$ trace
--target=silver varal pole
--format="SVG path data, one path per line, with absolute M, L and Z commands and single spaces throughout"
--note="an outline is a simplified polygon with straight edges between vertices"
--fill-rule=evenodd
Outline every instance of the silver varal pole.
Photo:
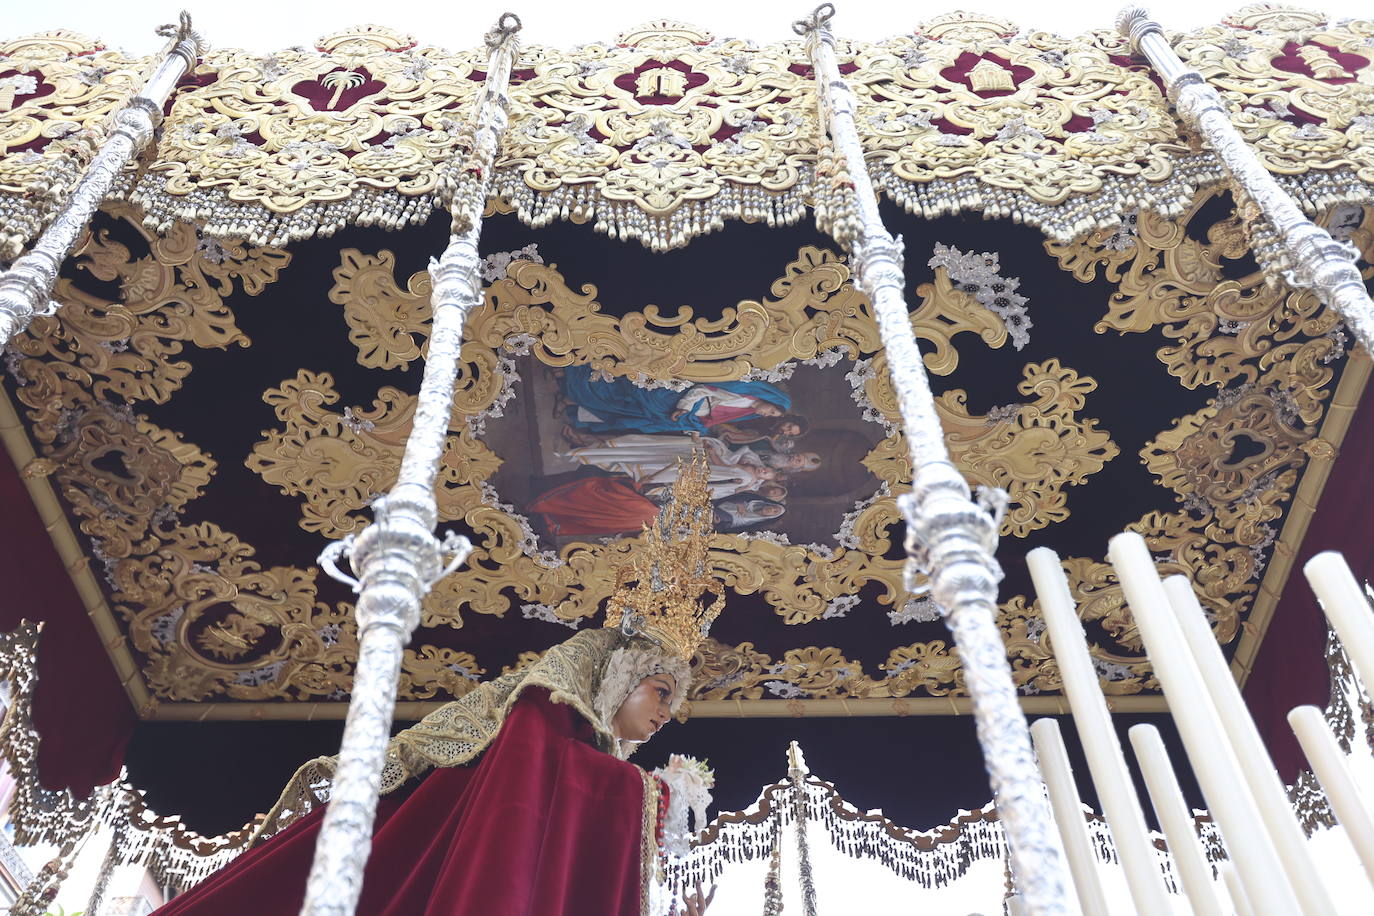
M 476 101 L 469 154 L 453 166 L 452 233 L 444 254 L 428 268 L 433 281 L 433 321 L 413 429 L 407 441 L 398 478 L 391 492 L 374 503 L 375 521 L 358 535 L 334 542 L 319 558 L 322 568 L 358 590 L 359 654 L 339 758 L 301 913 L 313 916 L 350 916 L 355 912 L 370 846 L 385 752 L 393 716 L 403 650 L 420 619 L 420 603 L 434 583 L 458 567 L 472 548 L 467 539 L 449 534 L 442 543 L 433 534 L 438 516 L 433 487 L 449 424 L 465 316 L 482 301 L 478 248 L 482 211 L 491 182 L 492 167 L 508 120 L 510 74 L 517 52 L 518 18 L 507 12 L 485 39 L 491 55 L 484 86 Z M 347 554 L 358 580 L 340 573 L 336 561 Z
M 1027 913 L 1037 916 L 1067 913 L 1065 867 L 1032 748 L 1028 728 L 1018 702 L 1001 634 L 995 624 L 997 586 L 1003 574 L 994 558 L 1000 517 L 1006 506 L 1005 491 L 980 491 L 980 505 L 973 502 L 962 474 L 952 465 L 906 305 L 902 244 L 884 229 L 855 124 L 853 94 L 838 71 L 829 24 L 835 9 L 827 3 L 793 27 L 805 39 L 815 75 L 821 122 L 829 142 L 819 150 L 815 195 L 818 224 L 850 252 L 860 286 L 873 304 L 899 405 L 913 469 L 912 493 L 899 500 L 908 525 L 908 587 L 913 586 L 913 570 L 926 573 L 932 598 L 942 610 L 957 645 L 1000 818 L 1008 840 L 1018 889 Z
M 170 40 L 151 76 L 137 94 L 113 117 L 113 128 L 63 206 L 32 247 L 0 275 L 0 347 L 27 328 L 34 316 L 54 314 L 58 305 L 49 299 L 60 268 L 98 207 L 104 201 L 121 172 L 151 140 L 155 127 L 161 122 L 163 107 L 180 78 L 194 67 L 205 42 L 192 28 L 189 14 L 181 12 L 179 24 L 161 27 L 157 32 Z
M 1146 57 L 1165 83 L 1167 93 L 1183 123 L 1200 134 L 1212 148 L 1240 191 L 1251 199 L 1276 232 L 1287 268 L 1283 279 L 1293 287 L 1311 289 L 1325 305 L 1333 309 L 1348 325 L 1367 352 L 1374 354 L 1374 307 L 1355 262 L 1359 254 L 1351 245 L 1337 240 L 1306 217 L 1294 200 L 1281 188 L 1234 127 L 1220 96 L 1195 69 L 1187 67 L 1169 45 L 1159 24 L 1148 18 L 1148 10 L 1134 6 L 1123 9 L 1115 22 L 1120 33 L 1128 38 L 1134 50 Z

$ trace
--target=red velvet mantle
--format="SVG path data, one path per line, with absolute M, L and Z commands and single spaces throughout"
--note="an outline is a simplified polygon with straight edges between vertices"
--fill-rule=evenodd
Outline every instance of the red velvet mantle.
M 644 792 L 639 769 L 594 748 L 592 728 L 569 707 L 551 702 L 545 690 L 531 688 L 521 697 L 495 741 L 475 766 L 434 770 L 404 797 L 389 796 L 381 804 L 358 912 L 362 916 L 632 916 L 641 914 L 641 846 Z M 299 910 L 321 818 L 316 811 L 156 912 L 161 916 L 294 916 Z

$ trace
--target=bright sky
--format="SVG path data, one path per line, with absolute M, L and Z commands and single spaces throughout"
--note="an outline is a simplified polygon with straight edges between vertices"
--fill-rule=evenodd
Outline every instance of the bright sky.
M 813 9 L 813 0 L 742 2 L 738 0 L 695 0 L 661 4 L 642 0 L 499 0 L 495 3 L 379 3 L 374 0 L 332 0 L 324 4 L 271 0 L 240 0 L 213 3 L 191 0 L 149 3 L 144 0 L 60 0 L 49 3 L 12 1 L 0 21 L 0 40 L 58 27 L 78 31 L 131 53 L 150 53 L 162 45 L 152 32 L 157 25 L 174 20 L 177 9 L 188 7 L 198 28 L 217 47 L 240 47 L 262 52 L 297 45 L 309 45 L 315 38 L 350 25 L 376 23 L 421 36 L 428 43 L 454 48 L 471 47 L 504 9 L 522 17 L 526 42 L 564 47 L 605 38 L 655 16 L 687 20 L 722 37 L 744 37 L 768 44 L 791 36 L 790 23 Z M 908 31 L 924 18 L 962 8 L 1012 19 L 1023 26 L 1071 34 L 1094 28 L 1110 28 L 1121 2 L 1065 2 L 1037 4 L 1028 9 L 1024 0 L 975 0 L 906 4 L 890 0 L 838 0 L 834 28 L 839 34 L 858 39 L 877 39 Z M 1167 29 L 1185 29 L 1212 23 L 1244 5 L 1243 0 L 1145 0 L 1144 4 Z M 1370 17 L 1368 0 L 1326 0 L 1320 7 L 1335 17 Z

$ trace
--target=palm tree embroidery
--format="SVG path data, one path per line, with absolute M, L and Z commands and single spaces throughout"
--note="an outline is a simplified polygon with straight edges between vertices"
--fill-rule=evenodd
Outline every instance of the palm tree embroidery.
M 37 92 L 37 80 L 33 76 L 25 74 L 15 74 L 0 80 L 0 110 L 8 110 L 14 107 L 17 95 L 30 95 Z
M 343 93 L 347 90 L 363 85 L 365 81 L 364 75 L 355 71 L 337 71 L 324 75 L 319 82 L 323 87 L 336 89 L 326 108 L 331 111 L 339 102 Z

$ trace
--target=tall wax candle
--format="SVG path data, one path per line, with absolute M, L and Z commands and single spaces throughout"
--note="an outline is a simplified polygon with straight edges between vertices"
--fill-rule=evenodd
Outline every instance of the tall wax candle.
M 1304 573 L 1321 601 L 1324 613 L 1330 621 L 1367 692 L 1374 694 L 1374 616 L 1364 590 L 1357 581 L 1341 554 L 1333 551 L 1318 553 L 1304 565 Z
M 1190 582 L 1185 576 L 1170 576 L 1163 585 L 1178 625 L 1224 728 L 1224 738 L 1229 741 L 1263 820 L 1293 887 L 1308 912 L 1325 916 L 1336 916 L 1337 910 L 1312 858 L 1306 836 L 1289 803 L 1288 796 L 1232 675 Z
M 1374 816 L 1348 769 L 1343 752 L 1329 728 L 1321 711 L 1313 706 L 1299 706 L 1290 711 L 1287 718 L 1305 753 L 1339 823 L 1344 829 L 1365 869 L 1367 879 L 1374 884 Z
M 1215 888 L 1212 871 L 1197 836 L 1194 820 L 1184 799 L 1158 731 L 1152 725 L 1134 725 L 1128 732 L 1157 817 L 1164 833 L 1182 886 L 1195 916 L 1225 916 Z
M 1142 914 L 1168 912 L 1169 897 L 1129 771 L 1101 689 L 1099 677 L 1089 655 L 1086 640 L 1059 557 L 1049 548 L 1038 548 L 1027 554 L 1027 562 L 1055 653 L 1055 657 L 1097 793 L 1137 909 Z
M 1173 614 L 1146 543 L 1138 533 L 1127 532 L 1111 538 L 1108 554 L 1119 578 L 1155 674 L 1165 694 L 1195 774 L 1218 826 L 1256 916 L 1291 916 L 1307 911 L 1300 905 L 1284 871 L 1229 744 L 1219 738 L 1224 730 Z
M 1068 757 L 1057 722 L 1047 717 L 1034 722 L 1030 729 L 1041 771 L 1046 783 L 1056 823 L 1065 848 L 1071 874 L 1083 913 L 1087 916 L 1110 916 L 1097 868 L 1097 861 L 1086 827 L 1084 815 Z

